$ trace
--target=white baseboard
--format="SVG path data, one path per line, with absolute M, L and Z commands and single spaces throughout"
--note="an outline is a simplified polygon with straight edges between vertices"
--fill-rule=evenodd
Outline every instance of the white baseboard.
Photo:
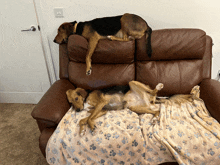
M 44 94 L 44 92 L 1 92 L 0 90 L 0 103 L 16 103 L 33 104 L 37 104 Z

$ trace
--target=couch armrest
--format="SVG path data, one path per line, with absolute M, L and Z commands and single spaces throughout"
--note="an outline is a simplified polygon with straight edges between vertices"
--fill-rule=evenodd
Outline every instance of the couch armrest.
M 55 126 L 56 125 L 57 125 L 68 110 L 69 110 L 70 106 L 66 96 L 66 91 L 69 89 L 75 89 L 75 87 L 66 79 L 62 79 L 57 81 L 48 89 L 48 90 L 41 99 L 31 113 L 32 117 L 38 121 L 44 121 L 50 123 L 51 126 L 53 122 Z
M 213 117 L 219 122 L 220 122 L 220 82 L 217 81 L 212 79 L 205 79 L 201 82 L 200 87 L 200 95 L 201 99 L 203 99 L 208 110 L 212 116 Z

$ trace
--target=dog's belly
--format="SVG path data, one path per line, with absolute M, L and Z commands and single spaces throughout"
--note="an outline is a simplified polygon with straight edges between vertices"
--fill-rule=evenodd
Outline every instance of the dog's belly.
M 148 103 L 138 95 L 133 92 L 131 92 L 127 93 L 124 97 L 123 102 L 125 103 L 124 107 L 127 108 L 131 107 L 132 106 L 145 106 L 150 103 Z
M 133 92 L 131 92 L 127 93 L 124 97 L 123 102 L 125 103 L 124 108 L 135 107 L 135 106 L 140 107 L 145 107 L 153 111 L 159 111 L 160 109 L 160 104 L 151 104 L 148 97 L 143 95 L 144 96 L 143 98 L 141 97 L 137 94 Z
M 108 102 L 103 108 L 103 110 L 116 110 L 123 109 L 124 105 L 123 104 L 123 98 L 124 94 L 122 93 L 119 93 L 115 94 L 107 94 L 103 97 L 107 100 L 109 100 L 106 102 Z M 93 106 L 95 105 L 91 103 L 89 99 L 84 105 L 84 109 L 92 109 L 96 108 Z
M 123 94 L 121 93 L 117 94 L 109 95 L 104 96 L 107 97 L 105 98 L 109 100 L 108 104 L 103 107 L 103 109 L 108 110 L 116 110 L 123 109 Z

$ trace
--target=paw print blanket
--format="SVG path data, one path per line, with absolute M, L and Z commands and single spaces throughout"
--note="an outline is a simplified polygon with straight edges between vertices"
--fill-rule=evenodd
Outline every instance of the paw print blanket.
M 75 164 L 94 165 L 115 165 L 120 164 L 124 165 L 128 164 L 135 165 L 155 165 L 166 162 L 177 162 L 181 165 L 189 165 L 193 164 L 206 165 L 219 165 L 220 159 L 220 125 L 215 119 L 210 116 L 202 100 L 201 101 L 187 102 L 180 105 L 175 103 L 171 103 L 167 104 L 163 103 L 160 106 L 160 115 L 156 118 L 149 114 L 138 115 L 128 109 L 114 111 L 110 111 L 105 115 L 95 120 L 97 127 L 93 136 L 88 126 L 84 136 L 79 136 L 79 121 L 90 114 L 85 110 L 81 112 L 77 113 L 71 108 L 62 119 L 57 128 L 49 140 L 46 149 L 46 156 L 47 162 L 51 165 L 71 165 Z

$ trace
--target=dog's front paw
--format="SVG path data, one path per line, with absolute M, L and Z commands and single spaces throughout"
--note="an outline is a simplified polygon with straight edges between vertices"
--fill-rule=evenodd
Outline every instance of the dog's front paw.
M 84 127 L 82 130 L 81 129 L 79 134 L 81 137 L 85 135 L 86 131 L 86 129 Z
M 111 37 L 110 35 L 106 37 L 110 40 L 112 40 L 112 36 Z
M 129 36 L 128 39 L 130 40 L 134 40 L 136 39 L 132 36 Z
M 160 111 L 157 111 L 154 116 L 154 117 L 158 117 L 160 113 Z
M 90 69 L 86 71 L 86 75 L 88 76 L 91 75 L 92 71 L 92 67 L 90 67 Z
M 93 129 L 91 129 L 91 133 L 93 136 L 96 135 L 96 130 L 97 126 L 96 128 L 95 124 Z
M 161 90 L 164 86 L 162 83 L 159 83 L 156 87 L 157 90 Z

